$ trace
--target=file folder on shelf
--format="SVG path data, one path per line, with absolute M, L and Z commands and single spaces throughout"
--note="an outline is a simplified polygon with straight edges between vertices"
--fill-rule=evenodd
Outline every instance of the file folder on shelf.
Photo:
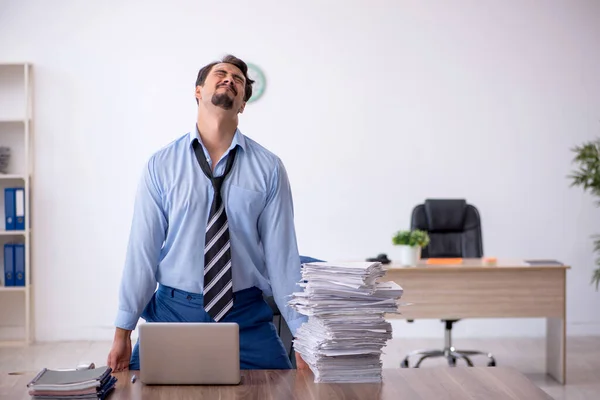
M 25 230 L 25 193 L 24 188 L 15 188 L 15 230 Z
M 4 286 L 9 287 L 15 286 L 14 261 L 14 244 L 4 244 Z
M 5 188 L 5 230 L 9 231 L 16 230 L 25 230 L 25 191 L 23 187 L 14 187 L 10 188 Z
M 24 244 L 13 244 L 14 264 L 14 272 L 15 286 L 25 286 L 25 248 Z
M 15 204 L 15 188 L 5 188 L 5 202 L 4 200 L 5 208 L 5 230 L 15 230 L 16 228 L 15 211 L 16 213 Z

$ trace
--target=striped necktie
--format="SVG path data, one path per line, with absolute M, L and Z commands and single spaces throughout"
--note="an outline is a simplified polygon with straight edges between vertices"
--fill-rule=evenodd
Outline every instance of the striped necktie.
M 232 149 L 229 153 L 225 171 L 221 177 L 213 177 L 212 173 L 198 140 L 196 138 L 194 145 L 196 157 L 205 175 L 211 180 L 214 190 L 214 196 L 209 215 L 206 229 L 204 255 L 204 309 L 217 322 L 221 320 L 233 306 L 233 296 L 230 239 L 229 234 L 227 217 L 224 203 L 221 196 L 221 187 L 224 180 L 230 171 L 236 156 L 237 146 Z

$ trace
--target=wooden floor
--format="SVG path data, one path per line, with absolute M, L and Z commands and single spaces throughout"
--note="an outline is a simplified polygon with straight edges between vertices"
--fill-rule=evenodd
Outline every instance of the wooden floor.
M 567 350 L 567 385 L 562 386 L 545 375 L 545 343 L 543 339 L 455 339 L 454 344 L 457 349 L 470 350 L 481 350 L 492 353 L 499 365 L 513 367 L 524 374 L 556 400 L 600 399 L 600 337 L 573 337 L 568 339 Z M 0 373 L 27 371 L 36 371 L 44 367 L 51 368 L 70 368 L 84 362 L 93 362 L 97 365 L 105 365 L 110 342 L 63 342 L 59 343 L 39 343 L 26 347 L 10 347 L 0 348 Z M 408 339 L 395 339 L 390 341 L 382 358 L 384 368 L 397 368 L 407 352 L 417 349 L 439 348 L 444 341 L 440 340 Z M 430 366 L 444 364 L 442 359 L 425 361 L 420 367 L 425 368 Z M 483 358 L 473 358 L 475 364 L 486 365 L 487 360 Z

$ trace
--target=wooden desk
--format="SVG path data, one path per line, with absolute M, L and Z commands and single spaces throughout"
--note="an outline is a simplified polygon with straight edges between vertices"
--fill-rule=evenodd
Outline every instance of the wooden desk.
M 131 383 L 130 376 L 138 371 L 128 371 L 114 374 L 119 381 L 107 400 L 143 400 L 218 399 L 268 400 L 315 399 L 361 399 L 395 400 L 400 399 L 473 399 L 499 400 L 520 399 L 533 400 L 550 399 L 552 398 L 521 374 L 510 368 L 465 367 L 449 368 L 450 367 L 435 368 L 407 369 L 384 369 L 383 383 L 339 384 L 314 383 L 312 371 L 283 370 L 263 370 L 242 371 L 242 383 L 237 386 L 147 386 L 138 381 Z M 35 371 L 24 375 L 9 375 L 5 373 L 0 376 L 0 397 L 18 400 L 31 400 L 26 385 L 35 375 Z
M 400 267 L 393 264 L 386 265 L 387 273 L 383 280 L 394 281 L 404 288 L 404 294 L 401 300 L 413 304 L 399 308 L 402 315 L 387 315 L 391 319 L 452 319 L 475 318 L 546 318 L 546 372 L 562 384 L 566 384 L 566 271 L 569 266 L 543 265 L 530 266 L 519 260 L 498 260 L 495 265 L 487 265 L 479 259 L 466 259 L 460 264 L 438 265 L 428 265 L 424 259 L 415 267 Z

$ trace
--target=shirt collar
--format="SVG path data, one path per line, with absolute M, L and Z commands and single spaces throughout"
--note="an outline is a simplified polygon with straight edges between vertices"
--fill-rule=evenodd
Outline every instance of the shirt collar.
M 238 144 L 244 151 L 246 148 L 246 141 L 244 136 L 237 127 L 230 146 L 228 149 L 228 151 L 234 148 Z M 205 147 L 201 138 L 196 124 L 191 132 L 189 136 L 190 138 L 190 146 L 192 145 L 195 139 L 197 139 L 204 149 Z

